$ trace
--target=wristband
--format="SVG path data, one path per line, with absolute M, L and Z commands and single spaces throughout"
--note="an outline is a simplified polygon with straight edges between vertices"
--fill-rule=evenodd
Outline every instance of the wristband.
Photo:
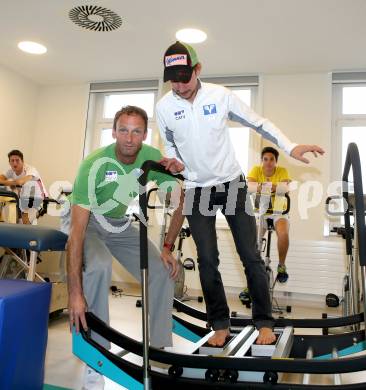
M 168 242 L 164 242 L 163 247 L 168 249 L 169 251 L 173 251 L 173 244 L 167 243 Z

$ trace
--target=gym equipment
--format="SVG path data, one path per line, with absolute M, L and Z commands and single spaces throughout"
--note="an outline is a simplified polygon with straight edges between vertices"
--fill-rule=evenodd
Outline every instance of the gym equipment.
M 38 254 L 43 251 L 64 251 L 67 239 L 67 235 L 55 229 L 31 225 L 0 223 L 0 247 L 6 248 L 6 252 L 10 253 L 13 260 L 17 262 L 20 268 L 28 281 L 35 281 L 48 282 L 41 275 L 36 272 L 36 267 Z M 67 307 L 67 290 L 66 283 L 56 282 L 52 284 L 52 294 L 51 303 L 49 307 L 50 313 L 56 313 L 60 312 Z M 22 259 L 13 249 L 26 250 L 30 251 L 30 256 Z
M 355 325 L 366 321 L 362 314 L 336 319 L 277 319 L 274 326 L 278 336 L 274 346 L 264 346 L 261 353 L 261 346 L 253 346 L 256 334 L 249 319 L 231 318 L 231 334 L 227 343 L 222 349 L 211 354 L 210 350 L 204 349 L 208 354 L 202 355 L 200 349 L 210 335 L 208 330 L 174 316 L 174 331 L 194 343 L 182 353 L 169 349 L 162 350 L 149 347 L 147 279 L 148 275 L 147 238 L 147 227 L 140 222 L 141 265 L 143 300 L 143 344 L 131 339 L 109 327 L 92 314 L 87 312 L 87 322 L 89 328 L 122 348 L 121 352 L 114 354 L 102 347 L 91 338 L 89 332 L 73 333 L 73 352 L 90 366 L 128 389 L 189 389 L 236 389 L 240 388 L 255 389 L 264 389 L 275 388 L 279 390 L 288 389 L 365 389 L 366 382 L 342 385 L 341 373 L 362 371 L 365 367 L 366 356 L 349 357 L 348 355 L 366 350 L 365 331 L 361 330 L 335 335 L 298 335 L 293 333 L 293 328 L 325 328 Z M 343 179 L 347 184 L 349 171 L 352 166 L 355 181 L 359 179 L 361 186 L 355 188 L 357 226 L 355 228 L 355 237 L 365 235 L 364 207 L 359 205 L 359 199 L 362 194 L 362 186 L 359 159 L 357 147 L 350 144 L 348 151 Z M 174 305 L 178 310 L 199 320 L 207 321 L 207 314 L 194 309 L 175 299 Z M 331 374 L 334 385 L 315 385 L 311 383 L 310 374 Z M 365 286 L 366 244 L 361 242 L 355 253 L 362 268 L 363 283 Z M 147 172 L 152 169 L 167 173 L 163 167 L 154 162 L 145 162 L 142 168 L 144 173 L 140 178 L 140 185 L 146 185 Z M 281 373 L 303 373 L 303 384 L 285 383 Z M 140 194 L 140 203 L 142 211 L 146 216 L 146 194 Z M 345 198 L 348 199 L 348 190 L 344 189 Z M 259 353 L 266 357 L 256 357 Z
M 195 261 L 191 258 L 187 258 L 182 261 L 183 253 L 182 248 L 184 239 L 191 236 L 190 230 L 188 226 L 183 226 L 180 231 L 178 238 L 178 242 L 176 250 L 176 259 L 179 265 L 179 272 L 177 278 L 175 282 L 175 288 L 174 297 L 184 302 L 185 301 L 196 300 L 199 302 L 203 302 L 203 296 L 191 296 L 186 293 L 187 288 L 185 285 L 185 270 L 196 270 Z
M 356 371 L 364 369 L 366 361 L 365 356 L 336 359 L 328 356 L 337 344 L 339 357 L 365 348 L 362 332 L 345 335 L 320 336 L 294 335 L 290 325 L 281 323 L 282 328 L 274 329 L 279 332 L 276 345 L 271 347 L 265 346 L 264 357 L 253 356 L 252 351 L 253 342 L 256 337 L 256 333 L 249 321 L 240 329 L 232 331 L 230 342 L 216 355 L 202 355 L 199 350 L 211 334 L 207 332 L 194 343 L 190 343 L 183 352 L 178 353 L 170 349 L 161 350 L 150 348 L 149 352 L 151 360 L 148 367 L 149 383 L 153 389 L 203 389 L 207 388 L 220 389 L 266 389 L 272 383 L 276 389 L 362 389 L 365 383 L 337 387 L 329 386 L 304 385 L 280 383 L 282 374 L 286 372 L 303 374 L 312 373 L 330 374 L 334 379 L 339 378 L 339 373 Z M 90 313 L 87 313 L 87 321 L 90 329 L 102 335 L 123 349 L 118 355 L 106 350 L 91 339 L 88 333 L 73 334 L 73 352 L 93 368 L 128 389 L 143 389 L 141 360 L 143 348 L 141 343 L 129 338 L 107 326 Z M 334 320 L 314 320 L 313 325 L 322 326 L 328 324 L 335 325 Z M 299 327 L 310 325 L 312 320 L 300 320 Z M 180 325 L 186 324 L 185 330 L 189 331 L 192 326 L 181 320 Z M 262 354 L 260 345 L 257 353 Z M 313 358 L 309 359 L 311 349 Z M 232 319 L 238 321 L 245 321 L 241 319 Z M 268 353 L 273 354 L 269 358 Z
M 31 209 L 35 205 L 37 205 L 37 211 L 36 218 L 42 217 L 43 215 L 47 214 L 49 204 L 51 203 L 60 204 L 59 201 L 48 197 L 42 197 L 40 198 L 32 196 L 23 197 L 19 197 L 15 191 L 8 190 L 8 188 L 0 185 L 0 211 L 2 211 L 2 208 L 7 205 L 13 206 L 9 211 L 6 220 L 0 216 L 0 222 L 6 222 L 17 223 L 21 218 L 21 213 L 20 204 L 22 203 Z M 17 185 L 16 188 L 22 188 L 22 186 Z
M 332 293 L 328 293 L 326 297 L 326 304 L 330 307 L 338 307 L 341 303 L 342 307 L 342 316 L 347 316 L 356 314 L 360 312 L 360 305 L 363 295 L 360 288 L 360 277 L 356 259 L 357 253 L 357 243 L 356 239 L 360 240 L 355 232 L 357 228 L 357 218 L 355 218 L 354 226 L 350 225 L 351 217 L 355 217 L 356 199 L 356 194 L 348 194 L 348 200 L 346 199 L 345 192 L 343 196 L 331 196 L 326 199 L 326 211 L 329 216 L 344 216 L 345 222 L 345 226 L 335 227 L 331 230 L 346 240 L 346 248 L 347 260 L 346 273 L 343 279 L 342 292 L 342 298 Z M 331 211 L 331 204 L 340 200 L 343 202 L 343 211 Z M 363 194 L 363 204 L 364 210 L 366 205 L 366 196 Z M 358 208 L 362 203 L 362 198 L 358 199 Z M 351 329 L 355 330 L 359 328 L 357 324 Z M 361 186 L 358 182 L 356 186 Z M 357 191 L 361 191 L 360 187 Z
M 43 389 L 44 370 L 48 328 L 48 308 L 50 303 L 51 285 L 46 283 L 34 283 L 23 280 L 7 280 L 1 279 L 0 284 L 0 385 L 1 390 L 20 389 L 30 389 L 39 390 Z
M 7 221 L 13 223 L 17 223 L 21 217 L 21 213 L 19 207 L 19 199 L 18 195 L 14 192 L 7 189 L 8 188 L 0 185 L 0 222 L 4 222 Z
M 196 300 L 199 302 L 203 302 L 203 296 L 191 296 L 186 293 L 187 288 L 185 284 L 185 270 L 196 270 L 195 261 L 191 258 L 187 258 L 183 260 L 183 251 L 182 249 L 184 240 L 192 235 L 188 226 L 183 226 L 180 231 L 178 237 L 178 242 L 176 246 L 174 244 L 174 249 L 176 249 L 176 259 L 178 263 L 179 271 L 178 275 L 175 281 L 174 297 L 182 301 Z M 150 203 L 150 198 L 154 192 L 158 192 L 158 188 L 153 188 L 148 191 L 147 198 L 147 208 L 155 210 L 158 209 L 163 209 L 163 222 L 160 233 L 160 244 L 159 248 L 162 249 L 165 240 L 168 218 L 170 215 L 170 211 L 169 202 L 165 202 L 161 207 Z M 135 306 L 141 307 L 140 303 Z

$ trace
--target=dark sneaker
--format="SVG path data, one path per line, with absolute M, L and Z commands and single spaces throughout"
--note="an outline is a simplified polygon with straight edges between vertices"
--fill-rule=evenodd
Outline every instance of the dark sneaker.
M 279 283 L 284 283 L 288 281 L 289 276 L 287 272 L 286 266 L 285 265 L 281 265 L 279 264 L 277 268 L 277 279 Z
M 251 297 L 248 288 L 244 288 L 244 290 L 239 294 L 239 298 L 242 303 L 244 304 L 252 302 L 251 301 Z

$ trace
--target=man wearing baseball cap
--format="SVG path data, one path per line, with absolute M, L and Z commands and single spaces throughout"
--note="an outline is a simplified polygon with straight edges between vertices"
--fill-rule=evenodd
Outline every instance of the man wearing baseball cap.
M 169 81 L 173 81 L 177 82 L 188 83 L 191 79 L 194 67 L 199 63 L 195 50 L 189 45 L 181 43 L 177 41 L 177 42 L 169 47 L 166 52 L 164 58 L 164 82 Z
M 223 86 L 201 82 L 199 78 L 201 67 L 196 52 L 190 45 L 177 41 L 167 49 L 164 55 L 164 81 L 169 81 L 172 89 L 158 103 L 156 109 L 158 123 L 165 146 L 166 157 L 161 162 L 169 171 L 182 173 L 186 180 L 185 207 L 190 203 L 192 207 L 184 209 L 197 249 L 200 277 L 203 293 L 205 298 L 208 322 L 216 333 L 208 341 L 211 345 L 222 346 L 229 335 L 230 319 L 228 306 L 220 273 L 218 269 L 219 257 L 215 224 L 217 208 L 221 208 L 231 230 L 237 250 L 244 267 L 253 302 L 252 311 L 253 321 L 259 331 L 257 344 L 271 344 L 275 339 L 267 275 L 256 244 L 256 226 L 253 214 L 246 203 L 247 186 L 230 140 L 227 121 L 231 120 L 253 129 L 297 160 L 307 163 L 309 162 L 303 155 L 307 152 L 311 152 L 316 156 L 325 152 L 317 145 L 295 145 L 271 122 L 261 117 L 240 100 L 233 92 Z M 167 249 L 170 243 L 164 245 Z

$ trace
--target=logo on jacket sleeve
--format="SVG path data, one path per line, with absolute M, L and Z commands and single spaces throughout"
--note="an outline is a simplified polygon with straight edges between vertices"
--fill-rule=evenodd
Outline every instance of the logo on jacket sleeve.
M 177 120 L 184 119 L 185 117 L 184 110 L 179 110 L 181 111 L 174 112 L 175 118 Z
M 216 104 L 210 104 L 208 105 L 204 105 L 203 108 L 204 115 L 209 115 L 216 114 L 217 112 L 216 108 Z

